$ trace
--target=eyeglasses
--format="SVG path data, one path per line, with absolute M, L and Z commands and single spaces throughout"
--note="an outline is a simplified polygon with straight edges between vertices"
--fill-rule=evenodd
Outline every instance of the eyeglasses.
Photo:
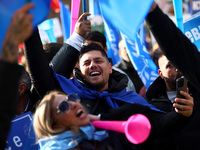
M 75 93 L 71 94 L 70 94 L 66 96 L 66 100 L 62 100 L 57 106 L 56 109 L 57 107 L 57 111 L 56 116 L 53 122 L 53 125 L 55 125 L 57 120 L 57 117 L 59 113 L 68 113 L 69 112 L 71 108 L 69 107 L 71 107 L 69 103 L 66 101 L 79 102 L 80 102 L 80 96 L 79 98 L 78 94 L 73 94 Z

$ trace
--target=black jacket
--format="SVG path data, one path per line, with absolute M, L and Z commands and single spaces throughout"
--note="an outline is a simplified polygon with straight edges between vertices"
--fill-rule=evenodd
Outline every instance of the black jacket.
M 126 73 L 129 77 L 133 83 L 135 87 L 136 91 L 136 93 L 139 93 L 141 89 L 144 85 L 137 72 L 133 66 L 126 62 L 127 61 L 122 60 L 121 62 L 115 65 L 115 67 L 120 69 Z
M 18 88 L 19 84 L 18 83 L 21 76 L 22 69 L 17 64 L 13 64 L 5 62 L 0 61 L 0 96 L 1 94 L 0 103 L 0 121 L 1 119 L 0 128 L 0 149 L 5 149 L 6 144 L 7 136 L 9 132 L 10 127 L 12 118 L 13 118 L 16 113 L 16 106 L 17 102 Z
M 181 32 L 169 18 L 167 15 L 166 15 L 157 7 L 154 11 L 148 14 L 146 20 L 158 44 L 163 52 L 174 66 L 184 75 L 193 86 L 190 86 L 189 90 L 192 95 L 194 99 L 194 113 L 192 117 L 190 122 L 181 130 L 179 134 L 176 138 L 176 142 L 173 144 L 176 144 L 176 149 L 183 149 L 181 150 L 188 149 L 195 150 L 200 149 L 200 118 L 199 120 L 200 112 L 200 91 L 199 93 L 200 85 L 200 71 L 198 67 L 200 63 L 200 55 L 195 45 L 191 43 L 189 39 Z M 164 146 L 161 147 L 164 148 Z
M 145 97 L 147 101 L 157 108 L 166 112 L 170 112 L 174 110 L 172 102 L 169 100 L 166 92 L 166 88 L 165 81 L 159 76 L 149 87 L 146 93 L 146 97 Z

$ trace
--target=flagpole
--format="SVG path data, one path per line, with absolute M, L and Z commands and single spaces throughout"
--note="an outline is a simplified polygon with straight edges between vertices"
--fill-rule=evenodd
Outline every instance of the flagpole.
M 87 11 L 87 0 L 82 0 L 83 12 L 84 13 L 88 12 Z M 87 20 L 87 17 L 85 17 L 85 20 Z
M 80 4 L 80 0 L 71 0 L 71 25 L 70 30 L 70 34 L 71 36 L 74 30 L 75 25 L 78 19 L 79 11 Z
M 176 20 L 177 26 L 184 34 L 183 21 L 183 11 L 182 4 L 182 0 L 173 0 L 173 3 Z

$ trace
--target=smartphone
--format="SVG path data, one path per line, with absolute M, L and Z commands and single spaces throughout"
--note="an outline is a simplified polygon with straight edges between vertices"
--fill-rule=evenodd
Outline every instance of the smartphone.
M 176 80 L 176 97 L 179 98 L 186 98 L 184 96 L 180 94 L 180 90 L 181 91 L 187 92 L 187 81 L 185 77 L 183 76 L 179 78 Z

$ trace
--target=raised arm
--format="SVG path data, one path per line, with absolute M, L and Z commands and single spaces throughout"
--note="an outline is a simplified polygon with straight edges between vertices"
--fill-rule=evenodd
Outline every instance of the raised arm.
M 18 92 L 18 82 L 21 76 L 22 69 L 21 68 L 17 63 L 18 57 L 18 45 L 31 35 L 32 31 L 32 20 L 33 16 L 27 13 L 30 9 L 34 7 L 34 5 L 29 3 L 25 5 L 14 13 L 3 42 L 1 57 L 0 64 L 0 93 L 1 97 L 0 102 L 0 120 L 2 120 L 1 124 L 0 125 L 0 149 L 5 149 L 7 136 L 10 128 L 10 124 L 11 120 L 16 112 L 16 107 Z
M 52 66 L 54 71 L 59 74 L 64 76 L 68 78 L 70 77 L 73 70 L 78 60 L 80 50 L 84 39 L 88 34 L 91 30 L 91 24 L 89 20 L 84 20 L 86 16 L 88 16 L 91 14 L 89 13 L 83 13 L 79 18 L 75 26 L 75 29 L 73 34 L 72 35 L 63 46 L 59 51 L 54 57 L 51 62 L 51 66 Z
M 54 77 L 49 66 L 49 63 L 44 51 L 43 48 L 39 34 L 38 30 L 36 30 L 31 36 L 29 39 L 24 42 L 25 55 L 26 59 L 30 74 L 31 79 L 35 89 L 40 96 L 41 99 L 48 91 L 50 91 L 56 89 L 60 90 L 61 89 L 58 83 Z
M 150 29 L 163 52 L 174 66 L 196 87 L 199 89 L 200 87 L 200 70 L 195 66 L 200 66 L 200 54 L 197 49 L 195 45 L 191 43 L 191 42 L 175 25 L 168 16 L 163 13 L 158 6 L 154 3 L 146 19 Z

